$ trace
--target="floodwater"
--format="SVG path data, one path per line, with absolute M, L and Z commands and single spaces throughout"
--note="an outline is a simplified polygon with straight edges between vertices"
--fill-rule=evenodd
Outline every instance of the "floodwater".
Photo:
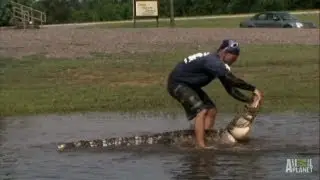
M 291 180 L 296 179 L 319 179 L 319 114 L 269 114 L 259 115 L 255 123 L 251 141 L 236 150 L 231 149 L 207 150 L 203 151 L 191 150 L 190 151 L 159 146 L 130 149 L 129 147 L 124 151 L 88 151 L 60 153 L 56 151 L 56 143 L 84 139 L 107 138 L 111 136 L 127 136 L 135 134 L 165 131 L 188 128 L 189 126 L 183 115 L 147 114 L 84 113 L 86 114 L 56 115 L 51 115 L 20 117 L 8 117 L 0 120 L 0 180 L 7 180 L 103 180 L 162 180 L 177 179 L 190 180 L 213 179 L 272 179 L 276 180 L 285 179 Z M 313 171 L 309 173 L 286 173 L 287 159 L 312 159 Z M 217 120 L 217 128 L 223 127 L 233 117 L 229 115 L 218 115 Z

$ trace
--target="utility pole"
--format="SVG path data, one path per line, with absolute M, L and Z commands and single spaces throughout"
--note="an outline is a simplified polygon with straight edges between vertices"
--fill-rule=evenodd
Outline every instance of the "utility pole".
M 170 0 L 170 23 L 171 27 L 174 27 L 175 26 L 174 13 L 174 0 Z
M 132 13 L 133 26 L 135 29 L 136 25 L 136 20 L 135 16 L 136 14 L 136 10 L 135 6 L 136 2 L 135 0 L 132 0 L 132 9 L 133 15 Z

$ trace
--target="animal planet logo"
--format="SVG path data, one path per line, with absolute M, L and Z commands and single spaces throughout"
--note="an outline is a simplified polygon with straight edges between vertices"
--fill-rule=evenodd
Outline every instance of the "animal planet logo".
M 312 159 L 287 159 L 286 168 L 286 173 L 312 173 L 313 167 L 312 163 Z

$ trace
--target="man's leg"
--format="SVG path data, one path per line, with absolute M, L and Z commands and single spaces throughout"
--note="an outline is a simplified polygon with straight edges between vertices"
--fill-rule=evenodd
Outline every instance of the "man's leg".
M 176 99 L 181 103 L 184 108 L 188 118 L 188 120 L 190 120 L 194 119 L 195 121 L 195 131 L 196 139 L 198 146 L 203 147 L 201 148 L 205 147 L 204 136 L 205 121 L 205 117 L 207 112 L 207 109 L 203 101 L 199 96 L 198 92 L 184 85 L 178 85 L 173 91 L 172 96 Z
M 195 118 L 195 134 L 197 143 L 199 147 L 204 148 L 206 147 L 204 139 L 205 122 L 206 115 L 207 111 L 208 110 L 204 109 L 200 111 Z
M 205 116 L 205 120 L 204 127 L 206 130 L 209 129 L 213 129 L 215 122 L 215 120 L 217 112 L 216 106 L 207 94 L 201 89 L 200 89 L 196 91 L 198 93 L 200 98 L 204 103 L 207 109 L 208 109 L 206 114 Z
M 216 116 L 217 112 L 216 108 L 210 108 L 207 112 L 205 118 L 205 123 L 204 127 L 206 130 L 211 129 L 215 128 L 214 127 Z

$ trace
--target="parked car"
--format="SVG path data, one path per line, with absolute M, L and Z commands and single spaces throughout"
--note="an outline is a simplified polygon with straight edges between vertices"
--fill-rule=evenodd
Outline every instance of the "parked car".
M 287 12 L 277 11 L 266 11 L 268 12 L 264 12 L 256 14 L 252 17 L 240 23 L 240 27 L 243 28 L 316 28 L 315 24 L 311 22 L 304 22 L 291 15 L 291 14 Z

